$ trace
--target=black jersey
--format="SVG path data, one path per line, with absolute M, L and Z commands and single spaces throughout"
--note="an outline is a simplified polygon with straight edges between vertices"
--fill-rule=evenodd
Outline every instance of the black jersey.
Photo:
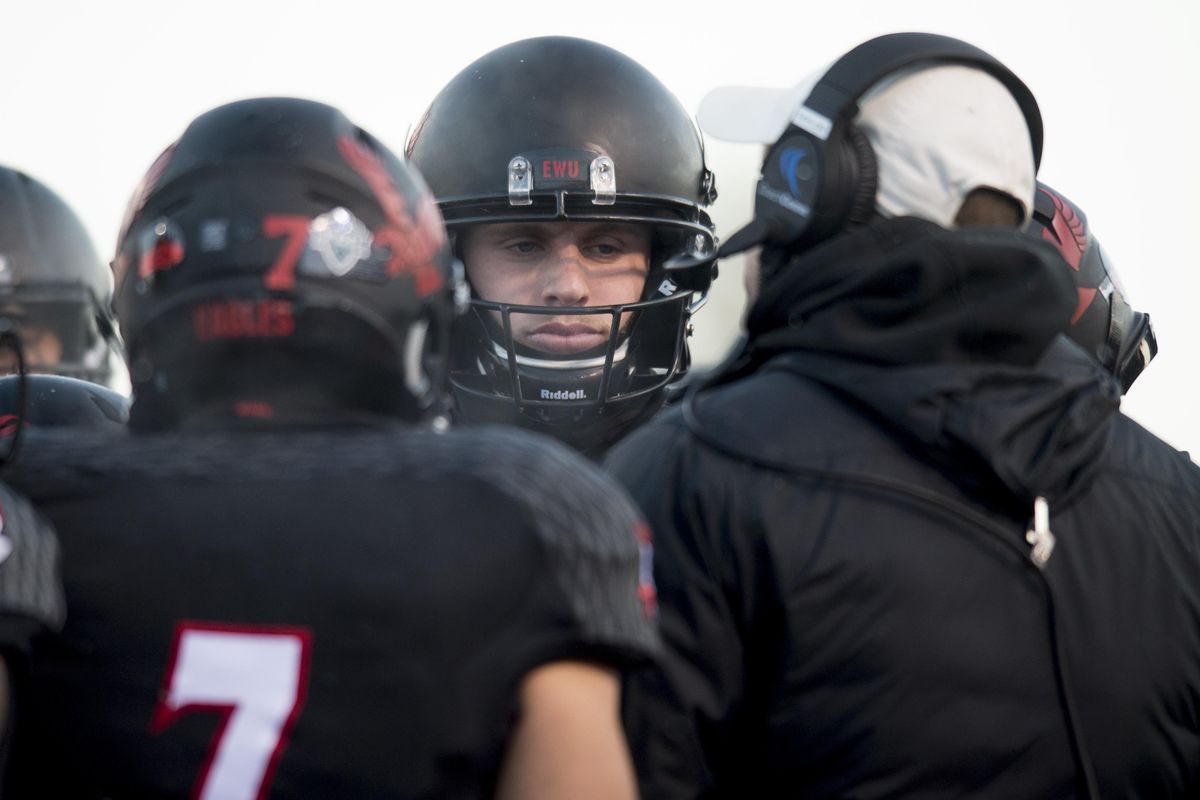
M 17 479 L 60 530 L 69 617 L 63 633 L 35 649 L 33 660 L 34 723 L 19 732 L 14 796 L 255 798 L 328 797 L 472 797 L 490 794 L 514 718 L 519 680 L 535 666 L 560 659 L 586 659 L 622 667 L 650 653 L 655 640 L 638 592 L 637 516 L 608 478 L 560 446 L 504 429 L 463 432 L 364 432 L 137 435 L 72 443 L 48 437 L 30 445 Z

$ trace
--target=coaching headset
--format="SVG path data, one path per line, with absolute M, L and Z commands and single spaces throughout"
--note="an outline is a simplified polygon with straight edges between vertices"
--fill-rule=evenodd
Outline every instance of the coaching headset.
M 1025 84 L 999 61 L 979 48 L 950 37 L 925 33 L 903 33 L 880 36 L 857 46 L 835 62 L 818 81 L 766 157 L 755 195 L 754 221 L 732 235 L 719 251 L 722 258 L 763 243 L 787 249 L 820 241 L 841 230 L 863 224 L 872 218 L 877 185 L 876 157 L 865 135 L 853 122 L 859 111 L 858 100 L 881 80 L 909 66 L 927 62 L 973 66 L 993 76 L 1009 89 L 1026 119 L 1032 144 L 1035 168 L 1040 164 L 1043 136 L 1042 121 L 1035 98 Z

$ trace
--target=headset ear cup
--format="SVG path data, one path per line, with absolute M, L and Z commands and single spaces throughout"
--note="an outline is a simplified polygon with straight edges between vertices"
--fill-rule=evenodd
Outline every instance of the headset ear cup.
M 854 171 L 855 181 L 852 200 L 846 220 L 846 229 L 852 229 L 863 226 L 873 218 L 878 184 L 878 165 L 872 146 L 864 133 L 854 124 L 847 126 L 846 139 L 850 145 L 856 168 Z
M 809 237 L 829 223 L 822 216 L 824 183 L 826 179 L 824 168 L 823 147 L 813 136 L 792 126 L 772 147 L 763 162 L 761 178 L 756 188 L 754 224 L 765 230 L 767 239 L 780 246 L 791 246 Z M 726 248 L 739 237 L 737 233 L 725 244 Z

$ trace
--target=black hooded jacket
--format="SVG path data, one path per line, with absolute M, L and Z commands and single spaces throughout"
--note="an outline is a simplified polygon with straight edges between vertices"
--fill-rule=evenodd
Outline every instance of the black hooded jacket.
M 628 725 L 646 797 L 1195 797 L 1200 791 L 1200 468 L 1118 412 L 1119 387 L 1059 332 L 1075 305 L 1073 285 L 1052 250 L 1010 231 L 948 231 L 915 219 L 883 220 L 812 250 L 766 281 L 748 320 L 748 345 L 735 365 L 615 448 L 607 463 L 645 512 L 653 531 L 661 628 L 670 652 L 660 671 L 642 676 L 627 692 Z M 1033 521 L 1036 497 L 1049 509 L 1049 534 Z

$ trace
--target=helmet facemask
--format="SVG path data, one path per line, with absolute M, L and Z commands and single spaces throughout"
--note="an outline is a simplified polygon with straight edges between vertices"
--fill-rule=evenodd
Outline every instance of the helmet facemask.
M 120 342 L 110 315 L 104 312 L 85 287 L 68 285 L 24 285 L 13 291 L 0 291 L 0 319 L 20 337 L 26 371 L 75 378 L 119 390 L 125 389 L 126 376 Z M 0 364 L 0 374 L 13 374 L 16 365 L 10 361 Z
M 575 425 L 606 407 L 626 403 L 642 404 L 688 370 L 687 338 L 690 316 L 706 302 L 708 280 L 693 286 L 694 277 L 667 273 L 663 265 L 675 255 L 709 253 L 715 249 L 712 233 L 703 223 L 682 219 L 664 223 L 662 216 L 648 217 L 637 203 L 605 213 L 586 208 L 572 209 L 571 198 L 554 198 L 565 216 L 503 214 L 506 221 L 552 221 L 556 226 L 584 222 L 646 226 L 651 232 L 645 252 L 647 270 L 634 294 L 625 302 L 596 305 L 534 305 L 506 302 L 480 296 L 479 286 L 473 287 L 471 310 L 457 325 L 451 380 L 457 392 L 479 399 L 501 399 L 515 406 L 523 416 L 541 423 L 569 420 Z M 565 353 L 541 349 L 529 341 L 528 332 L 548 328 L 588 328 L 604 335 L 594 346 Z M 465 256 L 459 235 L 457 253 Z

